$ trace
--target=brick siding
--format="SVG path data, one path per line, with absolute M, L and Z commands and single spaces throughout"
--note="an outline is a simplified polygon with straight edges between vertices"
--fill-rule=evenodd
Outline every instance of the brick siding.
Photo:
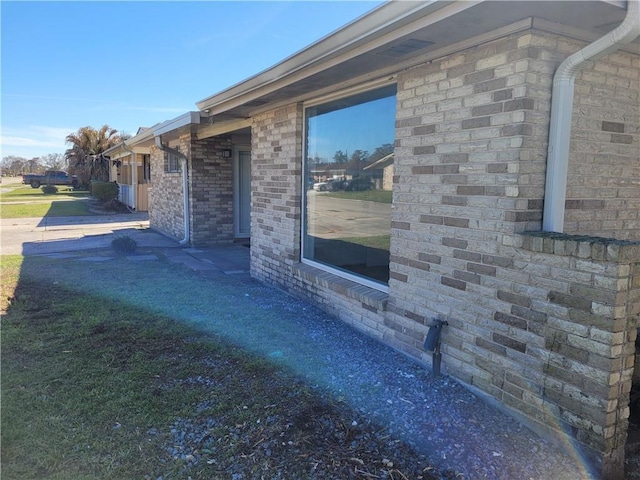
M 300 260 L 302 161 L 302 106 L 298 104 L 266 113 L 253 118 L 252 133 L 252 196 L 251 219 L 251 271 L 254 276 L 268 282 L 293 287 L 295 282 L 291 275 L 292 266 Z
M 151 176 L 152 186 L 149 190 L 149 217 L 150 227 L 180 241 L 184 236 L 183 186 L 182 173 L 178 172 L 165 173 L 166 153 L 153 145 L 150 150 Z M 181 145 L 180 149 L 183 153 L 187 151 L 188 145 Z
M 398 73 L 394 183 L 389 294 L 385 294 L 300 262 L 302 137 L 303 106 L 293 105 L 254 117 L 252 131 L 252 275 L 307 297 L 347 322 L 429 365 L 432 357 L 421 345 L 434 317 L 449 321 L 443 332 L 443 367 L 445 371 L 502 402 L 541 428 L 566 425 L 599 460 L 604 473 L 624 446 L 640 295 L 640 253 L 636 244 L 567 235 L 562 238 L 548 238 L 524 233 L 541 230 L 546 165 L 552 74 L 560 61 L 584 44 L 532 29 Z M 617 52 L 589 65 L 576 81 L 576 101 L 567 204 L 567 232 L 640 241 L 638 225 L 638 57 Z
M 198 140 L 195 134 L 187 134 L 181 136 L 178 142 L 171 142 L 171 148 L 177 147 L 188 157 L 188 174 L 190 213 L 190 240 L 193 245 L 211 245 L 229 243 L 234 241 L 233 222 L 233 177 L 232 158 L 223 158 L 222 150 L 233 148 L 229 138 L 210 138 Z M 152 187 L 149 192 L 151 206 L 149 213 L 151 227 L 160 231 L 175 239 L 181 240 L 184 236 L 183 193 L 182 172 L 165 172 L 166 153 L 154 146 L 151 150 Z
M 233 159 L 222 157 L 222 151 L 226 149 L 232 149 L 231 139 L 227 137 L 217 137 L 198 140 L 195 135 L 191 135 L 190 179 L 191 225 L 191 231 L 192 243 L 197 246 L 231 243 L 234 239 L 233 169 Z

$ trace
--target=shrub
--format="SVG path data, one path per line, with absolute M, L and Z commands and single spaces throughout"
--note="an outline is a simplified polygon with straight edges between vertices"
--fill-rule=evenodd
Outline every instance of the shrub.
M 111 246 L 116 253 L 124 255 L 132 253 L 136 250 L 137 246 L 137 242 L 129 236 L 120 236 L 111 241 Z
M 116 213 L 130 213 L 127 207 L 123 204 L 117 200 L 113 199 L 115 200 L 110 200 L 104 203 L 103 204 L 103 208 L 108 211 L 112 211 Z
M 42 192 L 45 194 L 55 194 L 59 191 L 58 190 L 57 186 L 53 185 L 43 185 L 41 188 Z
M 104 203 L 115 200 L 118 196 L 119 186 L 114 182 L 100 182 L 96 181 L 91 183 L 91 195 L 95 197 L 99 200 Z

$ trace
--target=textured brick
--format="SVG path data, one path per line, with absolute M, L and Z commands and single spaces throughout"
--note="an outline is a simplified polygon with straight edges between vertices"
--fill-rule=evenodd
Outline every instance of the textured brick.
M 497 298 L 500 300 L 517 305 L 525 307 L 529 307 L 531 305 L 531 301 L 529 297 L 522 295 L 509 292 L 502 290 L 498 290 L 497 294 Z
M 418 127 L 414 127 L 412 131 L 412 134 L 417 136 L 422 135 L 426 135 L 435 133 L 436 127 L 437 126 L 433 124 L 431 125 L 423 125 Z
M 460 239 L 445 237 L 443 237 L 441 243 L 442 241 L 442 245 L 455 248 L 465 250 L 468 246 L 468 241 Z
M 498 344 L 503 345 L 514 350 L 524 353 L 526 352 L 526 343 L 518 341 L 506 336 L 494 332 L 493 337 L 493 341 Z
M 618 133 L 624 133 L 625 130 L 624 123 L 602 121 L 601 127 L 602 131 Z
M 613 143 L 628 144 L 632 144 L 633 142 L 633 136 L 625 134 L 611 134 L 611 142 Z
M 418 166 L 413 166 L 411 169 L 412 174 L 417 175 L 429 174 L 433 174 L 434 172 L 434 167 L 431 165 L 422 165 Z
M 423 223 L 436 224 L 441 225 L 445 222 L 442 216 L 432 215 L 421 215 L 420 218 L 420 222 Z
M 504 89 L 506 86 L 506 78 L 499 78 L 491 80 L 485 82 L 474 84 L 474 93 L 478 93 L 487 92 L 494 90 Z
M 564 292 L 551 291 L 549 294 L 549 301 L 560 305 L 577 309 L 585 311 L 590 312 L 592 303 L 591 300 L 576 296 L 563 293 Z
M 493 102 L 500 102 L 506 100 L 512 99 L 513 97 L 513 89 L 506 89 L 504 90 L 500 90 L 493 93 L 493 97 L 492 98 Z
M 475 263 L 469 263 L 466 268 L 471 272 L 477 273 L 483 275 L 492 276 L 496 276 L 496 268 L 491 266 L 484 265 Z
M 430 263 L 436 264 L 440 264 L 441 262 L 441 256 L 420 252 L 418 255 L 419 260 Z
M 527 321 L 521 318 L 503 313 L 504 312 L 495 312 L 494 316 L 494 320 L 504 324 L 525 330 L 527 329 Z
M 441 276 L 441 284 L 445 285 L 458 290 L 466 290 L 466 282 L 462 281 L 452 278 L 443 276 L 442 278 Z
M 421 146 L 419 147 L 414 147 L 413 150 L 413 154 L 416 155 L 420 155 L 431 154 L 435 153 L 435 146 Z
M 403 222 L 393 221 L 391 227 L 392 228 L 402 230 L 408 230 L 412 229 L 410 227 L 411 224 L 408 222 Z
M 462 122 L 462 129 L 472 129 L 490 126 L 491 122 L 490 117 L 486 116 L 485 117 L 481 117 L 464 120 Z

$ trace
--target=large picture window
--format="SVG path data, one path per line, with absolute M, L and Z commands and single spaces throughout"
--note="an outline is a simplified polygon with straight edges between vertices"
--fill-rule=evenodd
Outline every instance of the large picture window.
M 359 277 L 374 284 L 387 284 L 389 277 L 389 255 L 395 127 L 396 86 L 392 85 L 305 109 L 306 130 L 305 159 L 304 165 L 305 195 L 303 231 L 303 258 L 351 276 Z

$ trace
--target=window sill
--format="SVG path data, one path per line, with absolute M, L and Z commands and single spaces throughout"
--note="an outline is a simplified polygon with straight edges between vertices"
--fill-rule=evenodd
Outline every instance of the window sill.
M 340 295 L 357 300 L 370 309 L 375 309 L 378 311 L 386 311 L 388 298 L 388 293 L 383 292 L 347 279 L 304 263 L 299 263 L 293 267 L 293 274 L 305 280 Z

